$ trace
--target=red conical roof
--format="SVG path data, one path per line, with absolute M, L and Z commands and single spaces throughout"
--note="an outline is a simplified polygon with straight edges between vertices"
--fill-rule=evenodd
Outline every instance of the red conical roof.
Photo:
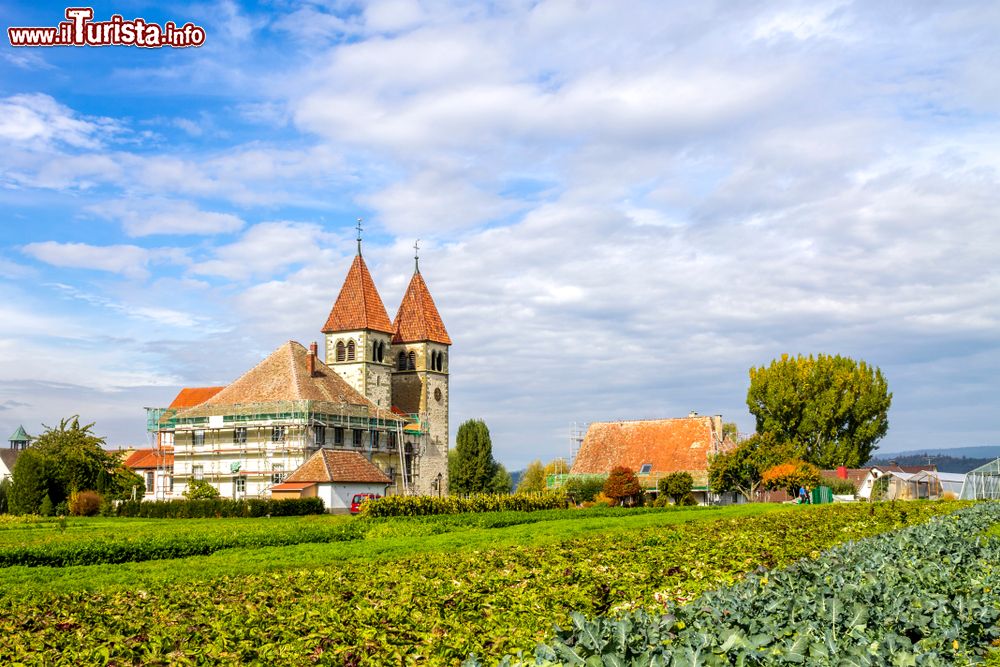
M 418 270 L 413 275 L 393 323 L 394 333 L 393 343 L 428 341 L 451 345 L 451 340 L 448 334 L 428 289 Z
M 361 255 L 357 254 L 351 266 L 338 297 L 322 330 L 323 334 L 342 331 L 371 330 L 387 333 L 393 333 L 394 329 L 369 271 Z

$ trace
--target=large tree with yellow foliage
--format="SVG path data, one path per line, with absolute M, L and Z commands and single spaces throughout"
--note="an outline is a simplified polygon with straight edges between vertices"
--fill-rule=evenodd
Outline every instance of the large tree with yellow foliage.
M 766 367 L 751 368 L 747 403 L 750 411 L 756 418 L 757 433 L 771 433 L 780 441 L 792 444 L 804 460 L 823 468 L 832 468 L 837 466 L 858 467 L 864 464 L 888 429 L 887 415 L 892 397 L 881 369 L 846 357 L 820 354 L 814 357 L 784 355 Z

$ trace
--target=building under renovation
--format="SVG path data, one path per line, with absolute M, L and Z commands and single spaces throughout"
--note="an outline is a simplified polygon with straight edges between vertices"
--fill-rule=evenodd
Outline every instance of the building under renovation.
M 390 479 L 389 493 L 447 493 L 449 337 L 417 264 L 394 321 L 390 319 L 363 258 L 359 238 L 358 251 L 322 330 L 326 361 L 319 359 L 319 346 L 314 342 L 309 349 L 294 341 L 286 342 L 261 362 L 227 387 L 189 388 L 182 391 L 168 409 L 147 409 L 148 426 L 157 450 L 173 453 L 171 470 L 173 497 L 179 496 L 193 480 L 207 480 L 226 497 L 263 497 L 321 448 L 360 452 Z

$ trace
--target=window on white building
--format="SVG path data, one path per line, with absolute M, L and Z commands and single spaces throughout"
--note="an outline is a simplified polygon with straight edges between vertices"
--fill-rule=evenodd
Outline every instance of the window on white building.
M 282 443 L 285 441 L 285 437 L 286 431 L 285 426 L 273 426 L 272 428 L 271 439 L 273 443 Z
M 246 493 L 246 477 L 241 475 L 235 478 L 235 490 L 238 495 L 242 495 Z
M 341 427 L 334 427 L 334 445 L 344 445 L 344 429 Z
M 395 451 L 397 448 L 397 432 L 390 431 L 387 435 L 387 448 L 391 451 Z
M 314 427 L 315 444 L 318 448 L 324 446 L 325 442 L 325 426 L 321 425 L 318 425 Z
M 353 432 L 353 443 L 355 447 L 363 447 L 363 431 L 358 429 L 354 429 Z
M 247 441 L 247 427 L 235 427 L 233 433 L 233 440 L 234 444 L 245 444 Z
M 145 474 L 145 481 L 146 493 L 153 493 L 154 489 L 155 477 L 155 473 L 152 471 L 147 471 Z
M 203 465 L 192 465 L 192 476 L 194 480 L 204 480 L 204 469 Z
M 194 446 L 203 446 L 205 441 L 205 430 L 197 430 L 193 432 L 193 442 Z
M 283 464 L 277 463 L 272 465 L 272 477 L 271 475 L 272 484 L 280 484 L 285 477 L 284 467 Z
M 165 480 L 168 493 L 172 493 L 174 485 L 174 480 L 172 475 L 168 475 Z

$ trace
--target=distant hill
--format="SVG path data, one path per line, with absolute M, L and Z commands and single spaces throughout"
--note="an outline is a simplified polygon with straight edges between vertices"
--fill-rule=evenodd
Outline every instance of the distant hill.
M 906 450 L 898 452 L 876 452 L 876 458 L 881 460 L 896 459 L 900 457 L 922 455 L 936 455 L 959 458 L 995 459 L 1000 457 L 1000 445 L 985 445 L 981 446 L 974 446 L 943 448 L 928 448 L 917 450 Z
M 932 453 L 909 454 L 901 453 L 888 453 L 880 457 L 871 459 L 867 465 L 887 465 L 893 461 L 902 466 L 926 466 L 929 459 L 931 464 L 936 465 L 938 471 L 950 473 L 965 473 L 995 460 L 997 457 L 975 458 L 963 456 L 936 455 Z

